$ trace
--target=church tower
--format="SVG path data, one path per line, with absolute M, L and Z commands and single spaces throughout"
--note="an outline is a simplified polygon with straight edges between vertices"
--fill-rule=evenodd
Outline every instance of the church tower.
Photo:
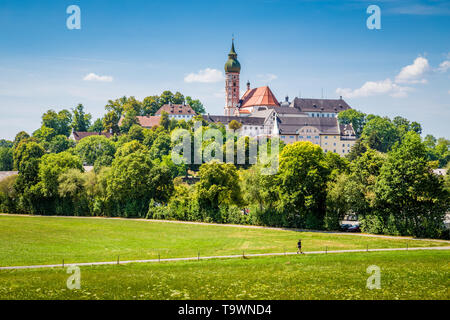
M 225 89 L 226 93 L 226 97 L 225 116 L 232 116 L 234 115 L 238 105 L 240 97 L 239 86 L 239 79 L 241 66 L 237 59 L 237 54 L 234 48 L 234 38 L 232 41 L 232 46 L 229 54 L 228 55 L 228 59 L 225 65 L 226 85 Z

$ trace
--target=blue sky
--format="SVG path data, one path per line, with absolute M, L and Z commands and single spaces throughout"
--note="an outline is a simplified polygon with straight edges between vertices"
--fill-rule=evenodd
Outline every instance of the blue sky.
M 400 115 L 421 123 L 425 134 L 450 137 L 450 1 L 356 1 L 233 0 L 221 1 L 143 1 L 139 0 L 119 1 L 28 1 L 0 0 L 0 138 L 12 139 L 20 129 L 31 133 L 39 127 L 41 114 L 49 109 L 71 108 L 80 102 L 96 118 L 102 116 L 107 100 L 126 95 L 140 99 L 166 90 L 177 91 L 201 100 L 210 114 L 222 114 L 224 103 L 223 67 L 234 35 L 238 58 L 241 63 L 241 90 L 249 79 L 252 86 L 269 85 L 278 99 L 283 100 L 285 95 L 318 98 L 337 98 L 341 95 L 352 107 L 363 111 L 392 117 Z M 381 30 L 368 30 L 366 8 L 373 3 L 381 8 Z M 81 30 L 69 30 L 66 26 L 68 5 L 78 5 L 81 10 Z

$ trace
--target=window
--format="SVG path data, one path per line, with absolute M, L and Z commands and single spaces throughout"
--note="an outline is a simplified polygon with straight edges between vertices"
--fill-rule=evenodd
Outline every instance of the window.
M 311 139 L 311 136 L 307 136 L 307 139 Z
M 315 136 L 315 139 L 319 139 L 319 136 Z
M 342 153 L 345 153 L 345 150 L 342 150 Z
M 336 143 L 333 143 L 334 146 L 336 146 Z
M 285 139 L 285 136 L 281 136 L 282 139 Z
M 299 136 L 300 140 L 301 139 L 305 138 L 303 136 Z
M 295 136 L 290 136 L 291 139 L 295 138 L 293 137 Z
M 325 139 L 328 139 L 328 136 L 325 136 Z

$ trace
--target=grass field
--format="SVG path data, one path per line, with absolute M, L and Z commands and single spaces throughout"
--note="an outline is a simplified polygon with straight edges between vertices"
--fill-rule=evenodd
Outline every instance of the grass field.
M 0 271 L 0 299 L 421 299 L 450 299 L 450 251 L 444 251 L 418 251 L 351 253 L 287 256 L 241 259 L 213 260 L 185 262 L 155 263 L 81 267 L 81 287 L 78 291 L 66 289 L 66 281 L 69 276 L 64 268 Z M 381 289 L 366 289 L 367 274 L 365 269 L 370 265 L 378 265 L 381 269 Z
M 253 253 L 296 251 L 297 239 L 302 238 L 304 251 L 329 250 L 353 249 L 405 247 L 409 241 L 409 247 L 432 246 L 442 246 L 443 242 L 415 240 L 392 239 L 323 233 L 232 227 L 213 225 L 187 224 L 164 222 L 109 219 L 53 217 L 12 216 L 0 215 L 0 266 L 11 266 L 41 264 L 59 264 L 64 259 L 66 264 L 80 262 L 115 261 L 119 255 L 121 260 L 152 259 L 159 257 L 164 258 L 197 256 L 198 252 L 203 256 L 232 254 Z

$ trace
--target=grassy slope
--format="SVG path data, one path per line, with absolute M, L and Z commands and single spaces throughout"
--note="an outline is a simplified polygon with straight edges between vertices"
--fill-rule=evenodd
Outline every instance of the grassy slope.
M 374 252 L 366 253 L 307 255 L 238 259 L 124 265 L 85 267 L 81 267 L 81 289 L 71 291 L 66 288 L 66 281 L 69 276 L 64 268 L 5 271 L 0 271 L 0 299 L 450 299 L 449 289 L 450 283 L 450 251 L 404 251 L 402 252 Z M 365 269 L 373 263 L 381 268 L 381 290 L 366 290 L 367 273 Z
M 328 250 L 353 249 L 378 248 L 405 247 L 407 239 L 387 239 L 349 235 L 340 235 L 320 233 L 240 228 L 210 225 L 198 225 L 147 221 L 75 218 L 16 216 L 0 216 L 0 266 L 62 263 L 63 258 L 66 263 L 104 261 L 115 261 L 120 254 L 120 260 L 157 258 L 159 253 L 162 258 L 171 257 L 184 257 L 197 256 L 198 250 L 202 256 L 232 254 L 251 253 L 295 251 L 298 238 L 302 238 L 304 251 L 324 250 L 327 245 Z M 409 240 L 409 246 L 442 246 L 440 242 Z

